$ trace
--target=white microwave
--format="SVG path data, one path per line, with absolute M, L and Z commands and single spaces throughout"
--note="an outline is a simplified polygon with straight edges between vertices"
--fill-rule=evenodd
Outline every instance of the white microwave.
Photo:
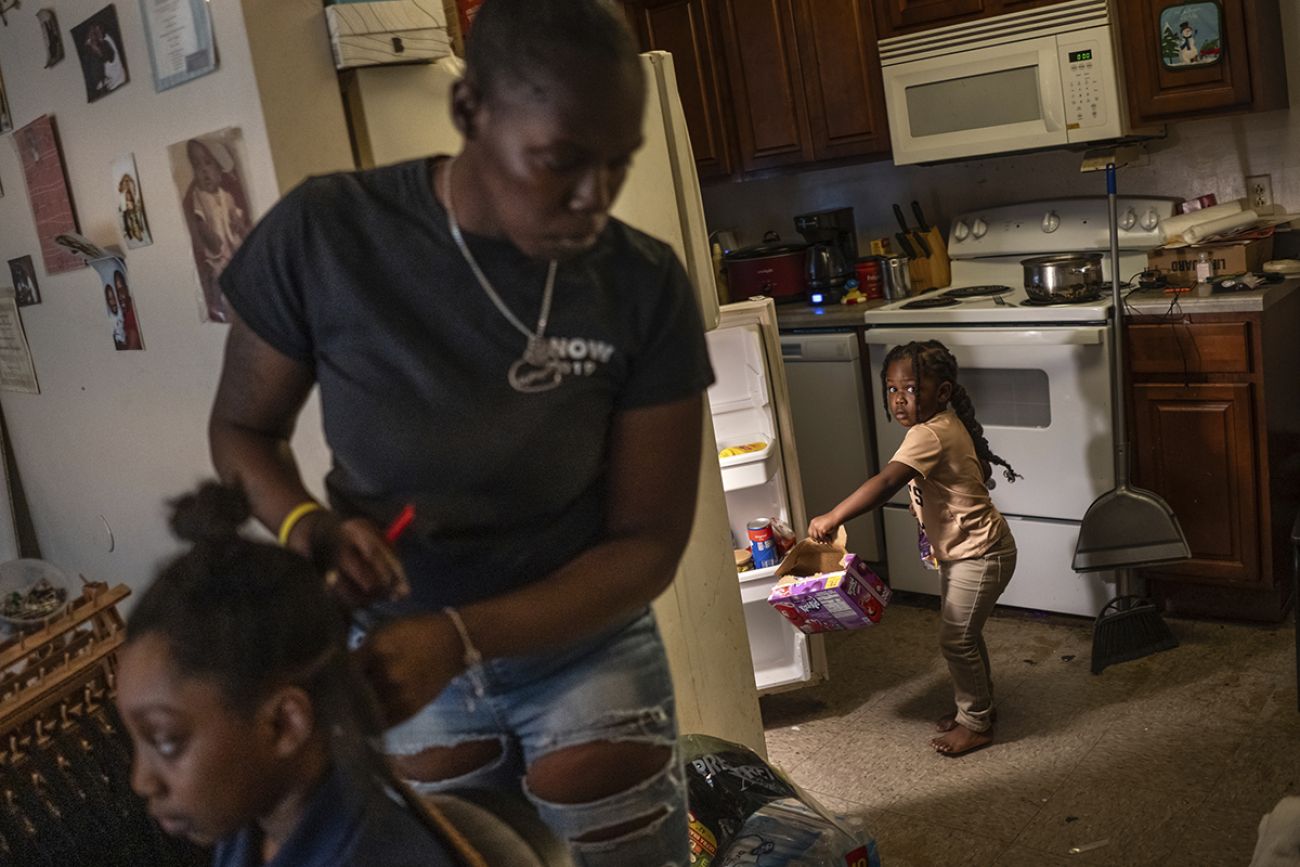
M 900 165 L 1023 151 L 1158 134 L 1159 130 L 1130 128 L 1114 28 L 1106 0 L 1068 0 L 1062 3 L 881 40 L 879 46 L 894 162 Z

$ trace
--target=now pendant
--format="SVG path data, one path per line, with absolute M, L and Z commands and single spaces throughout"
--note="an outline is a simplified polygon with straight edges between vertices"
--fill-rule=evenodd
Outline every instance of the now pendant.
M 515 390 L 522 393 L 534 393 L 552 390 L 560 385 L 562 377 L 559 363 L 551 357 L 545 340 L 535 337 L 530 339 L 523 356 L 511 365 L 508 375 L 509 384 Z

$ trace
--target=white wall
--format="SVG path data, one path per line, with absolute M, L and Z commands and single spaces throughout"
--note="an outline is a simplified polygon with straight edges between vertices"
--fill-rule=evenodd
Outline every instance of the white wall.
M 46 275 L 16 149 L 0 141 L 0 260 L 32 254 L 44 303 L 21 309 L 42 394 L 0 393 L 0 400 L 42 556 L 74 573 L 139 588 L 149 581 L 158 559 L 176 548 L 166 527 L 163 502 L 211 473 L 206 440 L 206 418 L 217 379 L 226 327 L 200 323 L 190 245 L 168 165 L 167 145 L 226 126 L 242 127 L 246 145 L 246 175 L 254 216 L 260 216 L 280 196 L 276 170 L 292 160 L 269 140 L 240 3 L 211 3 L 221 66 L 217 72 L 161 94 L 155 92 L 138 2 L 119 0 L 116 4 L 131 81 L 89 106 L 68 30 L 105 6 L 105 0 L 60 0 L 55 6 L 69 56 L 47 71 L 34 2 L 8 12 L 9 26 L 0 28 L 0 61 L 17 128 L 46 112 L 56 118 L 73 198 L 83 233 L 102 246 L 120 245 L 110 164 L 122 154 L 135 153 L 154 245 L 126 252 L 125 259 L 146 350 L 115 352 L 97 274 L 90 268 L 56 276 Z M 309 478 L 318 480 L 326 468 L 316 408 L 311 406 L 299 443 Z M 328 49 L 319 4 L 275 0 L 277 8 L 292 9 L 306 36 L 319 23 L 326 70 Z M 346 137 L 317 147 L 315 163 L 298 160 L 297 171 L 333 169 L 348 151 Z M 320 73 L 322 58 L 310 55 L 299 66 Z M 323 94 L 338 98 L 331 75 L 320 79 Z M 325 101 L 321 116 L 337 115 L 340 135 L 342 111 Z M 116 545 L 110 554 L 101 515 L 111 528 Z M 9 283 L 8 268 L 0 268 L 0 283 Z
M 798 239 L 791 219 L 796 213 L 852 205 L 861 240 L 898 232 L 890 205 L 898 202 L 910 217 L 909 201 L 919 199 L 929 219 L 944 225 L 958 214 L 979 207 L 1050 197 L 1106 194 L 1103 174 L 1081 174 L 1079 152 L 1059 151 L 938 165 L 898 167 L 885 162 L 807 172 L 796 175 L 706 187 L 704 199 L 710 230 L 736 228 L 741 244 L 756 243 L 767 229 L 774 229 L 787 239 Z M 1244 177 L 1249 174 L 1271 174 L 1275 199 L 1291 211 L 1300 211 L 1300 113 L 1293 110 L 1180 123 L 1170 126 L 1167 138 L 1150 144 L 1150 166 L 1123 169 L 1119 175 L 1120 193 L 1191 197 L 1214 192 L 1221 201 L 1244 196 Z M 1285 44 L 1300 45 L 1300 3 L 1282 3 Z M 1288 74 L 1291 107 L 1300 106 L 1300 60 L 1290 59 Z

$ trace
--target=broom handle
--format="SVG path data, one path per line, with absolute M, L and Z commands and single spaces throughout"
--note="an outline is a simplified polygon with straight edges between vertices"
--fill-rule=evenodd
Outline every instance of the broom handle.
M 1112 162 L 1106 168 L 1109 214 L 1110 253 L 1111 259 L 1114 333 L 1111 342 L 1110 352 L 1112 365 L 1113 417 L 1115 448 L 1115 480 L 1117 489 L 1128 488 L 1129 472 L 1125 389 L 1124 326 L 1124 302 L 1121 289 L 1116 168 Z

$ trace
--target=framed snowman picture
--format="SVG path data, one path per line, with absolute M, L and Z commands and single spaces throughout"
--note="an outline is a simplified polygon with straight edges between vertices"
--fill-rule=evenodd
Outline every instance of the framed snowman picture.
M 1224 49 L 1222 38 L 1222 11 L 1218 2 L 1187 2 L 1168 6 L 1161 11 L 1159 25 L 1160 49 L 1163 66 L 1170 69 L 1190 69 L 1209 66 L 1222 61 Z

